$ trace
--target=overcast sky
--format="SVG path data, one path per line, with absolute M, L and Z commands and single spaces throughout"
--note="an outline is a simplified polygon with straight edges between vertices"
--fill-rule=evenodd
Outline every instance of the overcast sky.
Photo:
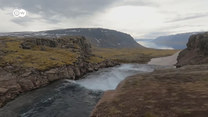
M 73 28 L 88 28 L 99 27 L 113 29 L 131 34 L 135 38 L 154 38 L 159 36 L 164 35 L 187 32 L 204 31 L 208 31 L 208 0 L 0 0 L 0 32 L 27 31 L 35 31 L 52 29 Z M 25 9 L 27 13 L 26 17 L 20 18 L 14 17 L 12 13 L 14 9 Z

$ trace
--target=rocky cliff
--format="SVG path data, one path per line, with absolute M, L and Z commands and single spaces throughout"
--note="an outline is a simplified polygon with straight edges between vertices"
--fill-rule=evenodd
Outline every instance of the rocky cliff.
M 208 33 L 202 33 L 200 34 L 192 35 L 189 39 L 188 43 L 187 44 L 187 48 L 185 49 L 179 54 L 178 59 L 178 63 L 175 65 L 179 67 L 186 65 L 190 65 L 203 64 L 207 64 L 208 62 Z
M 68 78 L 66 79 L 76 80 L 80 78 L 85 74 L 99 69 L 99 68 L 110 67 L 118 64 L 116 63 L 105 59 L 101 57 L 96 56 L 91 53 L 91 47 L 84 37 L 72 37 L 66 36 L 68 37 L 54 38 L 27 38 L 5 37 L 1 37 L 0 40 L 0 106 L 3 106 L 7 102 L 12 99 L 13 99 L 21 93 L 41 87 L 46 85 L 54 81 L 61 79 Z

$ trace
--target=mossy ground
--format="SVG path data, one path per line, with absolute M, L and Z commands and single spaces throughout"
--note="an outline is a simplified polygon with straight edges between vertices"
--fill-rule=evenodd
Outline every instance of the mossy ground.
M 147 63 L 152 58 L 158 57 L 167 56 L 171 55 L 177 52 L 179 50 L 165 50 L 149 49 L 144 49 L 128 48 L 118 49 L 102 48 L 93 48 L 93 54 L 104 57 L 105 58 L 110 59 L 123 63 Z
M 87 61 L 91 63 L 100 63 L 104 61 L 105 59 L 103 57 L 95 56 L 91 56 Z
M 1 59 L 0 65 L 10 64 L 24 68 L 32 68 L 30 67 L 40 70 L 45 70 L 53 67 L 57 67 L 65 65 L 69 65 L 76 61 L 79 54 L 74 52 L 71 52 L 69 49 L 53 48 L 48 47 L 44 46 L 37 46 L 31 49 L 22 49 L 20 46 L 20 45 L 22 41 L 20 40 L 14 40 L 10 39 L 5 42 L 5 47 L 1 48 L 2 52 L 3 50 L 5 54 L 6 53 Z

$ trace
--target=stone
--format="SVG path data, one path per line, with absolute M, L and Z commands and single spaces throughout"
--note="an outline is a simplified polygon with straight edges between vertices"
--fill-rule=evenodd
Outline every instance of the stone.
M 9 90 L 5 88 L 0 88 L 0 95 L 4 94 Z
M 31 80 L 27 79 L 28 78 L 23 78 L 22 80 L 21 78 L 19 82 L 18 80 L 19 85 L 20 85 L 22 90 L 24 91 L 28 91 L 34 89 L 34 85 Z
M 81 76 L 80 69 L 77 67 L 74 68 L 75 77 L 77 78 Z

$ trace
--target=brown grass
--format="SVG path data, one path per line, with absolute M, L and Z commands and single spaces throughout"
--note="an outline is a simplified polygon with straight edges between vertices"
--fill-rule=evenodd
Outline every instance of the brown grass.
M 185 70 L 184 68 L 176 69 L 158 70 L 152 73 L 144 74 L 140 74 L 130 77 L 121 83 L 117 89 L 110 94 L 114 96 L 105 95 L 98 104 L 94 112 L 92 117 L 96 117 L 96 115 L 103 115 L 100 117 L 207 117 L 208 113 L 208 91 L 207 93 L 208 87 L 208 65 L 205 66 L 189 66 Z M 121 112 L 119 113 L 112 113 L 112 107 L 117 109 L 113 112 Z M 106 100 L 105 97 L 110 97 L 110 99 Z
M 150 61 L 151 58 L 166 56 L 172 55 L 173 54 L 177 52 L 179 50 L 165 50 L 149 49 L 142 49 L 128 48 L 118 49 L 102 48 L 93 48 L 93 53 L 96 55 L 101 56 L 105 58 L 115 60 L 122 63 L 145 63 L 149 61 Z
M 74 63 L 72 62 L 75 62 L 79 54 L 71 52 L 70 50 L 58 48 L 52 48 L 48 47 L 38 46 L 32 49 L 24 49 L 20 48 L 21 41 L 14 40 L 10 40 L 5 43 L 6 45 L 5 49 L 4 47 L 3 50 L 5 53 L 6 51 L 6 55 L 2 57 L 2 60 L 0 65 L 9 64 L 11 64 L 15 66 L 19 66 L 25 68 L 29 68 L 31 67 L 39 70 L 43 70 L 48 69 L 52 67 L 56 67 L 64 65 L 69 65 Z M 41 50 L 41 48 L 44 48 L 44 50 Z

